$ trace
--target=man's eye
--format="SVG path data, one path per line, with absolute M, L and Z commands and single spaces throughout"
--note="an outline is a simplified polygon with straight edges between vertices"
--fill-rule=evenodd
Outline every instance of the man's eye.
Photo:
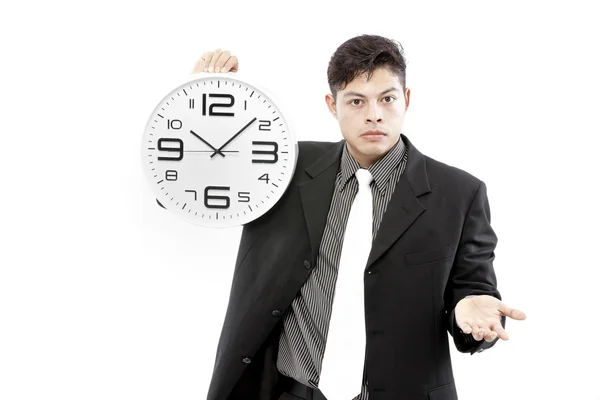
M 393 101 L 394 99 L 395 98 L 391 96 L 387 96 L 383 98 L 386 99 L 390 99 L 390 101 L 385 101 L 389 103 Z
M 353 99 L 351 103 L 354 105 L 360 105 L 360 101 L 362 100 L 357 99 Z

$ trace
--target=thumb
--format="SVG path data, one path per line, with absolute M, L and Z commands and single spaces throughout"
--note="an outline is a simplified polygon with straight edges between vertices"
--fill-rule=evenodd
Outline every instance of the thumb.
M 500 302 L 498 309 L 504 315 L 512 319 L 519 320 L 525 320 L 526 316 L 524 312 L 514 308 L 512 308 L 508 306 L 502 302 Z

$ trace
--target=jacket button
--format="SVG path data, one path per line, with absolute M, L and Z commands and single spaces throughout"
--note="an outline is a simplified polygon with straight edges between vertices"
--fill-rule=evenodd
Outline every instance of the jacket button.
M 280 317 L 281 315 L 281 311 L 279 310 L 273 310 L 272 313 L 273 316 L 276 317 Z
M 304 266 L 306 270 L 307 268 L 307 270 L 311 268 L 311 264 L 310 261 L 306 260 L 304 262 Z
M 249 364 L 251 361 L 251 359 L 247 357 L 246 357 L 242 360 L 245 364 Z

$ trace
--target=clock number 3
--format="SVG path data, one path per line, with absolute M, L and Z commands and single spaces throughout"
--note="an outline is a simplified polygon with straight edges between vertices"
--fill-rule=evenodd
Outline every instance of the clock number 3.
M 253 150 L 252 153 L 254 155 L 268 155 L 273 158 L 267 159 L 252 159 L 252 163 L 268 163 L 272 164 L 278 162 L 278 146 L 277 142 L 263 141 L 252 141 L 252 145 L 272 146 L 272 150 Z

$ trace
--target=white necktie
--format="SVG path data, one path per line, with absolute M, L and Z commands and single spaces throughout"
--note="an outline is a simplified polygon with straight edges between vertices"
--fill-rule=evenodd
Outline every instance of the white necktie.
M 359 190 L 353 202 L 346 227 L 334 295 L 332 311 L 318 386 L 320 390 L 328 400 L 351 400 L 361 392 L 364 365 L 365 361 L 366 332 L 364 313 L 364 272 L 372 244 L 372 223 L 373 203 L 370 185 L 373 178 L 369 171 L 361 168 L 355 173 L 359 184 Z

